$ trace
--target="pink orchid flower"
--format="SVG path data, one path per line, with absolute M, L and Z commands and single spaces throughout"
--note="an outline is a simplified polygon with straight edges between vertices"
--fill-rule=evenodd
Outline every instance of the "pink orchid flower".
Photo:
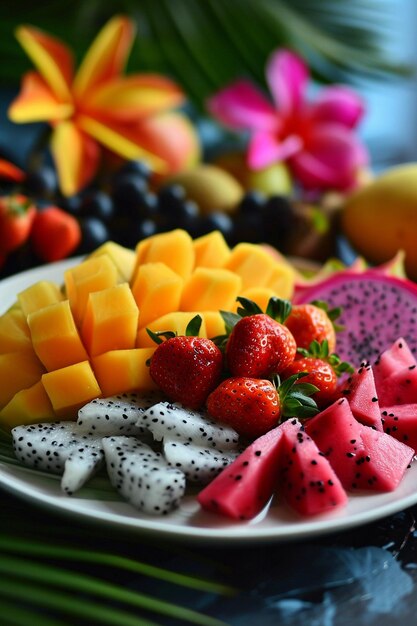
M 309 79 L 309 70 L 302 59 L 289 50 L 278 50 L 272 54 L 266 68 L 266 78 L 271 92 L 273 104 L 249 81 L 244 79 L 238 80 L 209 99 L 208 108 L 212 115 L 231 129 L 249 131 L 250 136 L 247 157 L 249 167 L 256 170 L 280 161 L 286 161 L 296 178 L 305 189 L 323 190 L 328 189 L 346 190 L 355 186 L 358 172 L 368 161 L 367 151 L 354 132 L 364 112 L 363 102 L 354 91 L 344 86 L 333 86 L 323 89 L 314 103 L 310 103 L 305 97 Z

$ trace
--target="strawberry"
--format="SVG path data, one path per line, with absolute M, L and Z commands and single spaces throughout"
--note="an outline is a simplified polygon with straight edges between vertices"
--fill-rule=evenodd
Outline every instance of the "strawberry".
M 296 354 L 296 343 L 290 331 L 281 323 L 285 318 L 291 307 L 289 302 L 272 297 L 264 314 L 254 303 L 244 298 L 237 298 L 244 308 L 238 308 L 238 313 L 242 316 L 231 331 L 225 349 L 227 365 L 233 376 L 245 376 L 259 378 L 265 378 L 282 371 L 293 361 Z
M 299 383 L 296 390 L 293 385 L 304 374 L 297 374 L 277 387 L 270 380 L 247 377 L 232 377 L 225 380 L 207 397 L 207 408 L 212 417 L 232 427 L 242 436 L 254 439 L 264 434 L 279 424 L 282 419 L 296 416 L 305 418 L 314 416 L 318 411 L 316 403 L 310 396 L 317 391 L 317 387 L 307 384 Z
M 0 254 L 5 255 L 21 246 L 28 239 L 36 213 L 36 207 L 27 197 L 21 194 L 6 196 L 0 198 Z
M 326 339 L 322 343 L 314 340 L 310 345 L 308 350 L 301 348 L 298 349 L 299 356 L 287 368 L 282 374 L 284 379 L 300 373 L 305 373 L 306 375 L 303 381 L 311 384 L 317 387 L 318 391 L 314 394 L 314 398 L 320 407 L 326 406 L 332 402 L 336 395 L 338 383 L 338 377 L 344 372 L 353 372 L 353 369 L 349 363 L 341 361 L 337 354 L 329 352 L 329 345 Z
M 327 339 L 330 352 L 334 352 L 336 347 L 336 329 L 341 328 L 334 326 L 333 322 L 340 314 L 341 310 L 337 308 L 329 310 L 326 303 L 319 301 L 309 304 L 293 305 L 291 312 L 284 323 L 294 336 L 298 347 L 308 349 L 312 341 L 316 340 L 320 343 Z
M 155 333 L 147 329 L 150 336 L 159 344 L 150 360 L 150 376 L 171 401 L 178 402 L 192 409 L 198 409 L 204 404 L 208 396 L 218 383 L 222 372 L 223 362 L 223 355 L 219 348 L 211 340 L 197 336 L 201 323 L 201 317 L 197 316 L 190 321 L 187 327 L 185 336 L 177 336 L 171 332 L 161 332 Z M 160 335 L 167 337 L 165 341 L 161 340 Z
M 12 163 L 4 159 L 0 159 L 0 179 L 3 179 L 14 182 L 19 183 L 23 182 L 25 180 L 26 176 L 25 172 Z
M 47 262 L 54 262 L 65 258 L 72 254 L 78 246 L 81 240 L 81 229 L 76 219 L 65 211 L 55 206 L 50 206 L 39 212 L 38 212 L 34 221 L 31 236 L 31 240 L 34 251 L 41 259 Z

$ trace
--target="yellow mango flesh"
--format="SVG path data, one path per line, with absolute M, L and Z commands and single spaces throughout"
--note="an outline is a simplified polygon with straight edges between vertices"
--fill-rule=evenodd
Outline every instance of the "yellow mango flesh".
M 102 393 L 89 361 L 84 361 L 69 366 L 46 373 L 42 377 L 42 382 L 52 405 L 53 409 L 57 416 L 63 419 L 76 419 L 76 413 L 83 405 L 100 396 Z
M 141 348 L 150 347 L 156 347 L 155 343 L 147 332 L 146 328 L 148 328 L 153 331 L 173 331 L 179 336 L 184 335 L 188 324 L 196 315 L 196 312 L 171 312 L 149 323 L 147 327 L 142 328 L 138 332 L 136 345 Z M 202 319 L 199 335 L 201 337 L 207 337 L 206 330 L 206 326 L 203 316 Z
M 172 231 L 155 235 L 139 243 L 136 249 L 136 266 L 134 271 L 133 282 L 135 281 L 138 272 L 141 265 L 145 264 L 158 262 L 163 263 L 170 268 L 180 276 L 185 279 L 191 274 L 194 266 L 194 253 L 193 242 L 189 234 L 185 230 L 177 229 Z
M 267 287 L 254 287 L 243 291 L 240 295 L 245 298 L 249 299 L 256 303 L 262 310 L 262 311 L 266 311 L 267 306 L 269 301 L 271 297 L 278 297 L 275 291 Z M 242 306 L 239 302 L 236 302 L 233 312 L 237 312 L 237 309 Z
M 112 241 L 110 241 L 103 244 L 89 255 L 89 258 L 94 258 L 103 255 L 107 255 L 114 264 L 118 272 L 118 280 L 121 282 L 130 282 L 134 271 L 136 260 L 136 255 L 134 251 Z
M 87 359 L 88 355 L 79 335 L 70 307 L 69 300 L 50 305 L 28 315 L 28 324 L 30 329 L 34 350 L 48 371 L 59 369 Z
M 39 422 L 48 422 L 55 421 L 57 418 L 53 410 L 52 405 L 41 381 L 39 381 L 29 388 L 18 391 L 8 403 L 0 412 L 0 425 L 4 428 L 8 430 L 23 424 L 27 425 Z
M 225 333 L 226 330 L 224 321 L 221 315 L 218 311 L 203 311 L 201 314 L 203 318 L 206 328 L 206 335 L 209 339 Z
M 128 349 L 135 347 L 139 315 L 139 311 L 134 298 L 128 284 L 124 283 L 113 287 L 92 293 L 89 297 L 82 327 L 82 337 L 87 350 L 91 357 L 111 350 Z
M 42 280 L 30 286 L 18 294 L 18 301 L 23 312 L 27 316 L 31 313 L 49 305 L 62 301 L 64 297 L 60 288 L 58 285 L 50 281 Z
M 139 391 L 146 392 L 157 388 L 149 374 L 149 367 L 146 363 L 152 356 L 156 348 L 139 348 L 127 350 L 113 350 L 92 358 L 92 366 L 104 397 L 107 397 L 130 391 Z
M 45 370 L 35 353 L 31 351 L 6 353 L 0 355 L 0 407 L 5 406 L 13 397 L 18 391 L 30 387 L 40 379 Z
M 19 307 L 14 307 L 0 317 L 0 353 L 4 353 L 18 351 L 32 350 L 32 344 L 30 332 L 26 319 L 26 316 Z
M 64 276 L 66 292 L 77 326 L 81 327 L 88 299 L 90 293 L 111 287 L 116 285 L 118 276 L 116 267 L 107 255 L 101 255 L 95 258 L 90 258 L 65 272 Z
M 192 275 L 185 284 L 181 299 L 181 311 L 230 310 L 232 309 L 235 301 L 241 290 L 242 284 L 241 278 L 236 274 L 225 269 L 217 268 L 196 268 Z
M 241 243 L 234 247 L 228 261 L 225 265 L 226 268 L 240 276 L 242 280 L 242 291 L 252 287 L 267 286 L 269 278 L 271 277 L 275 268 L 275 262 L 270 254 L 255 244 Z
M 195 257 L 195 267 L 201 267 L 216 268 L 223 267 L 229 260 L 231 255 L 231 251 L 221 232 L 219 231 L 212 231 L 212 232 L 198 238 L 193 241 Z
M 139 327 L 144 327 L 154 320 L 167 313 L 178 310 L 180 302 L 183 285 L 183 279 L 171 269 L 163 263 L 147 263 L 139 267 L 132 289 L 133 295 L 139 309 Z

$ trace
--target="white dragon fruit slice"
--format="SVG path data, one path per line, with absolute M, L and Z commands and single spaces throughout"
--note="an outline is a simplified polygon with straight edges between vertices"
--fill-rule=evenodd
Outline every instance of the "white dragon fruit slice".
M 120 494 L 136 508 L 146 513 L 156 515 L 165 515 L 177 507 L 185 491 L 186 481 L 184 473 L 178 469 L 170 467 L 161 454 L 153 451 L 150 447 L 133 437 L 121 436 L 104 438 L 103 445 L 107 469 L 110 481 Z
M 64 421 L 63 422 L 41 423 L 25 426 L 19 426 L 12 429 L 13 444 L 16 458 L 21 461 L 24 465 L 56 474 L 63 474 L 61 485 L 63 490 L 69 494 L 80 488 L 101 465 L 104 457 L 102 449 L 101 438 L 83 434 L 78 432 L 77 423 Z
M 216 476 L 226 467 L 236 459 L 239 454 L 239 450 L 222 450 L 204 447 L 195 445 L 189 442 L 175 441 L 164 439 L 163 446 L 163 453 L 170 466 L 175 467 L 181 470 L 189 481 L 203 483 L 209 482 Z
M 165 438 L 173 440 L 187 441 L 191 443 L 209 448 L 215 448 L 225 450 L 238 448 L 238 434 L 230 427 L 215 421 L 209 417 L 207 413 L 199 413 L 183 407 L 178 403 L 161 402 L 146 410 L 140 417 L 138 424 L 149 429 L 156 441 L 161 441 Z
M 137 393 L 124 393 L 116 396 L 100 399 L 94 399 L 79 410 L 77 423 L 80 431 L 86 434 L 100 434 L 104 436 L 129 435 L 137 435 L 144 434 L 144 430 L 138 421 L 141 413 L 161 400 L 161 394 L 158 392 L 151 392 L 145 395 L 141 395 Z

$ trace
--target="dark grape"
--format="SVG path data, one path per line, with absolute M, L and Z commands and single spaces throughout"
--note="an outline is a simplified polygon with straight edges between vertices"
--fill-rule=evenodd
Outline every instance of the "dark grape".
M 133 218 L 137 216 L 138 210 L 142 201 L 144 196 L 148 193 L 148 186 L 146 180 L 132 173 L 127 173 L 122 176 L 118 177 L 114 184 L 112 196 L 118 214 L 131 215 Z
M 205 228 L 207 233 L 213 230 L 217 230 L 222 233 L 226 240 L 231 240 L 234 229 L 234 223 L 232 219 L 228 214 L 221 212 L 213 212 L 203 218 Z
M 155 194 L 151 192 L 147 192 L 141 197 L 138 203 L 138 214 L 144 217 L 154 217 L 158 213 L 159 207 L 158 202 L 158 198 Z
M 119 175 L 130 174 L 134 174 L 144 179 L 144 180 L 148 180 L 151 174 L 151 170 L 149 166 L 146 162 L 139 160 L 132 160 L 123 165 L 118 174 Z
M 56 199 L 56 204 L 61 208 L 72 215 L 77 217 L 81 214 L 82 206 L 82 197 L 78 195 L 74 195 L 69 197 L 62 197 L 58 196 Z
M 52 197 L 55 193 L 57 189 L 57 178 L 55 170 L 51 167 L 47 165 L 43 165 L 37 169 L 28 172 L 25 182 L 25 189 L 28 194 L 37 197 Z
M 101 220 L 96 217 L 84 217 L 79 219 L 82 235 L 82 240 L 80 245 L 77 250 L 77 254 L 85 254 L 91 252 L 109 239 L 109 229 Z
M 238 209 L 239 213 L 250 213 L 257 212 L 261 211 L 264 207 L 267 201 L 266 197 L 263 193 L 256 190 L 254 190 L 246 193 L 239 204 Z
M 114 217 L 114 204 L 112 199 L 106 192 L 99 190 L 85 196 L 81 204 L 81 214 L 84 216 L 95 217 L 107 223 Z
M 180 209 L 186 200 L 186 192 L 183 186 L 176 184 L 171 185 L 166 185 L 159 190 L 158 199 L 159 210 L 161 214 L 169 216 L 178 209 Z
M 284 196 L 280 196 L 276 195 L 269 198 L 264 208 L 263 213 L 264 224 L 266 237 L 266 241 L 277 246 L 281 249 L 285 249 L 285 244 L 286 240 L 293 230 L 295 222 L 295 214 L 293 206 L 290 200 Z
M 234 220 L 234 228 L 229 238 L 232 243 L 238 243 L 244 241 L 254 243 L 259 243 L 265 240 L 263 216 L 258 212 L 253 212 L 251 213 L 238 213 Z
M 142 239 L 153 235 L 158 232 L 158 227 L 155 221 L 151 219 L 145 219 L 139 223 L 136 229 L 136 239 L 135 244 Z

